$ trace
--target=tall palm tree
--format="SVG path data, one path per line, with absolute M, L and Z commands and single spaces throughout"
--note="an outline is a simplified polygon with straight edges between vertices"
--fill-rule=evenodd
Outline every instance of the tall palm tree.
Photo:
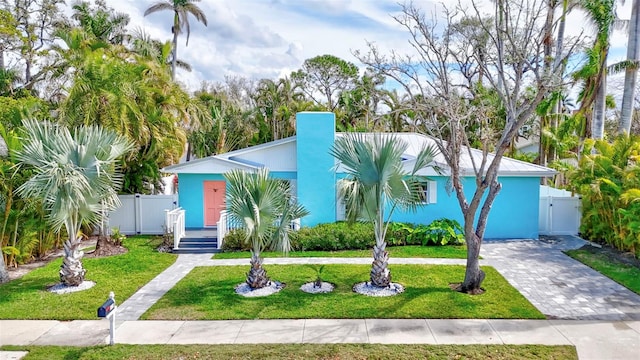
M 175 74 L 177 59 L 177 43 L 178 35 L 185 29 L 187 34 L 186 42 L 186 46 L 188 46 L 190 31 L 189 14 L 193 15 L 197 20 L 207 26 L 207 19 L 204 13 L 195 3 L 201 0 L 166 0 L 154 4 L 145 11 L 144 16 L 160 11 L 168 10 L 174 12 L 173 27 L 172 25 L 173 43 L 172 70 L 172 79 L 175 79 Z
M 81 260 L 83 253 L 79 248 L 80 240 L 77 235 L 83 223 L 96 224 L 99 220 L 102 213 L 117 208 L 119 204 L 116 190 L 121 184 L 122 177 L 116 171 L 115 164 L 118 158 L 131 149 L 131 144 L 124 138 L 111 131 L 94 126 L 78 127 L 72 135 L 67 128 L 59 125 L 28 120 L 23 123 L 25 128 L 25 137 L 22 149 L 18 150 L 16 157 L 20 164 L 30 166 L 34 175 L 17 189 L 18 194 L 26 198 L 40 199 L 47 215 L 47 219 L 57 232 L 64 226 L 69 237 L 64 244 L 64 258 L 60 273 L 61 282 L 68 286 L 77 286 L 83 282 L 86 271 L 83 267 Z
M 263 168 L 254 173 L 235 170 L 224 175 L 227 182 L 228 211 L 231 221 L 245 229 L 246 239 L 252 246 L 251 269 L 247 275 L 246 283 L 253 289 L 262 288 L 269 285 L 270 281 L 262 265 L 261 251 L 268 248 L 283 250 L 286 254 L 290 248 L 288 234 L 290 230 L 289 224 L 293 220 L 307 215 L 308 211 L 294 201 L 288 182 L 271 178 L 268 170 Z
M 625 70 L 625 81 L 621 112 L 618 133 L 629 133 L 631 128 L 631 120 L 633 116 L 635 96 L 638 68 L 640 64 L 640 17 L 638 13 L 640 6 L 640 0 L 632 0 L 632 11 L 629 26 L 627 53 L 627 62 L 630 62 Z
M 252 99 L 256 102 L 256 110 L 258 114 L 258 121 L 262 120 L 268 125 L 269 137 L 261 136 L 267 141 L 280 139 L 291 136 L 295 133 L 294 119 L 297 112 L 305 110 L 304 94 L 302 92 L 299 84 L 294 83 L 286 76 L 275 81 L 268 79 L 260 79 Z
M 130 21 L 129 14 L 115 12 L 114 9 L 107 6 L 105 0 L 95 0 L 95 6 L 92 6 L 90 2 L 86 1 L 77 1 L 73 3 L 72 8 L 74 12 L 71 18 L 77 21 L 82 29 L 93 36 L 100 41 L 112 44 L 123 44 L 128 37 L 126 26 L 127 27 Z
M 403 166 L 403 156 L 408 148 L 407 143 L 393 135 L 350 133 L 336 140 L 330 152 L 346 170 L 347 177 L 339 182 L 339 194 L 345 201 L 348 219 L 365 218 L 373 223 L 376 243 L 373 250 L 373 261 L 370 279 L 373 285 L 380 287 L 390 286 L 391 274 L 388 268 L 388 255 L 385 237 L 391 215 L 397 207 L 413 211 L 422 201 L 423 187 L 417 172 L 430 166 L 437 152 L 434 146 L 424 146 L 415 158 L 412 170 L 408 173 Z M 390 209 L 389 214 L 385 216 L 385 209 Z
M 616 0 L 581 0 L 580 5 L 586 12 L 589 20 L 593 23 L 596 31 L 593 47 L 587 50 L 588 59 L 585 65 L 575 73 L 574 77 L 585 80 L 580 96 L 581 105 L 577 112 L 585 121 L 583 133 L 588 137 L 592 137 L 596 139 L 602 139 L 604 134 L 604 121 L 606 101 L 607 59 L 609 51 L 611 34 L 615 27 L 620 27 L 624 25 L 617 17 L 615 11 Z

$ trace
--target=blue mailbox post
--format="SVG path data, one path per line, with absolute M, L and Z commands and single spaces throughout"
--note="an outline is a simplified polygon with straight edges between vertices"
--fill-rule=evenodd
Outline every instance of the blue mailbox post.
M 109 297 L 97 310 L 97 316 L 101 318 L 108 318 L 110 321 L 110 345 L 114 345 L 115 339 L 115 317 L 117 306 L 115 301 L 115 297 L 114 292 L 110 292 Z

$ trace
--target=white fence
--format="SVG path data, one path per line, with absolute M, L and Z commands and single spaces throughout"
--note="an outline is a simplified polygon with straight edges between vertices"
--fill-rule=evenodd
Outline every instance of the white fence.
M 567 191 L 550 188 L 546 186 L 541 186 L 540 194 L 539 213 L 539 233 L 542 235 L 578 235 L 581 218 L 581 201 L 579 197 L 574 195 Z
M 133 195 L 118 195 L 123 205 L 109 214 L 109 228 L 118 228 L 121 233 L 128 235 L 141 234 L 156 235 L 160 235 L 164 233 L 165 220 L 165 210 L 172 210 L 177 208 L 178 199 L 176 195 L 146 195 L 137 194 Z

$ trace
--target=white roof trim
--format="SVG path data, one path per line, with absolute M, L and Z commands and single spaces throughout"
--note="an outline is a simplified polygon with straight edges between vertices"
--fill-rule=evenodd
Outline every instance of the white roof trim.
M 265 149 L 296 141 L 296 136 L 292 136 L 287 138 L 277 140 L 262 144 L 251 146 L 247 148 L 235 150 L 233 151 L 217 155 L 216 156 L 220 158 L 224 158 L 228 159 L 232 157 L 240 157 L 245 154 L 253 152 L 261 151 Z
M 206 163 L 217 163 L 228 166 L 231 168 L 239 168 L 245 170 L 256 170 L 260 168 L 259 166 L 254 166 L 250 165 L 240 162 L 223 158 L 216 156 L 211 156 L 204 158 L 200 159 L 166 167 L 162 169 L 163 172 L 174 173 L 178 174 L 181 173 L 211 173 L 213 172 L 197 171 L 192 171 L 193 167 L 200 165 L 206 165 Z

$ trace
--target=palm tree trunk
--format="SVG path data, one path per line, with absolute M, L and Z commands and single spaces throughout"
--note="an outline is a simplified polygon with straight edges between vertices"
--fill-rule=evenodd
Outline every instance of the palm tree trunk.
M 635 100 L 635 93 L 638 69 L 637 67 L 627 67 L 625 71 L 624 93 L 622 103 L 620 120 L 618 129 L 618 133 L 629 133 L 634 109 L 633 104 Z M 640 45 L 639 47 L 640 16 L 638 16 L 638 12 L 640 5 L 640 0 L 634 0 L 632 6 L 632 12 L 629 27 L 629 32 L 627 52 L 627 60 L 636 62 L 640 61 Z
M 606 70 L 602 69 L 603 73 L 597 91 L 596 98 L 594 104 L 593 118 L 592 125 L 592 139 L 603 139 L 604 133 L 605 112 L 606 94 Z
M 251 268 L 247 275 L 246 283 L 253 289 L 258 289 L 266 287 L 270 284 L 270 280 L 267 275 L 266 271 L 262 265 L 263 259 L 261 259 L 258 252 L 252 252 L 252 257 L 250 262 Z
M 179 19 L 177 11 L 174 16 L 174 24 L 172 28 L 173 38 L 173 56 L 172 60 L 171 79 L 175 80 L 176 67 L 177 63 L 177 50 L 178 42 L 177 44 L 179 29 Z
M 0 254 L 0 284 L 4 283 L 9 281 L 9 277 L 4 260 L 4 256 L 1 252 Z
M 374 223 L 374 230 L 376 241 L 373 252 L 374 262 L 373 260 L 370 276 L 371 283 L 375 286 L 382 287 L 388 287 L 391 282 L 391 274 L 388 268 L 388 253 L 386 249 L 384 219 L 383 210 L 379 207 Z
M 76 214 L 66 221 L 65 225 L 69 238 L 63 245 L 64 251 L 64 257 L 59 274 L 62 283 L 67 286 L 79 286 L 84 280 L 86 270 L 84 269 L 81 261 L 84 254 L 79 248 L 80 243 L 77 237 L 77 233 L 80 227 L 79 221 L 76 221 L 78 215 Z
M 374 246 L 373 255 L 374 259 L 370 275 L 371 282 L 374 286 L 381 287 L 388 287 L 391 282 L 391 273 L 388 268 L 388 253 L 385 249 L 387 244 L 383 241 L 381 244 L 377 244 Z

